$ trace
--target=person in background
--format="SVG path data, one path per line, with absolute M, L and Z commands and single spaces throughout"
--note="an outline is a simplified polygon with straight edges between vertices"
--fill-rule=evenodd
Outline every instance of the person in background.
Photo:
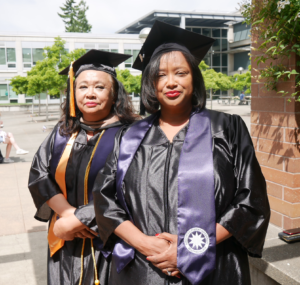
M 244 104 L 248 104 L 247 103 L 245 99 L 245 95 L 243 90 L 242 93 L 240 95 L 240 105 Z
M 13 145 L 16 150 L 16 154 L 19 155 L 23 155 L 28 153 L 28 151 L 21 149 L 16 142 L 12 133 L 7 133 L 4 131 L 0 131 L 0 143 L 8 144 L 7 145 L 6 150 L 6 154 L 3 162 L 7 163 L 11 163 L 15 161 L 8 157 L 9 156 Z M 0 121 L 0 125 L 3 124 L 3 123 L 4 122 Z

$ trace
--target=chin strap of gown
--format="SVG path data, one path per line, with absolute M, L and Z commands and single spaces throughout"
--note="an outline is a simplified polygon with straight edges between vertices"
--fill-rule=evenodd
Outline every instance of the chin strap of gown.
M 88 197 L 88 181 L 89 173 L 90 171 L 93 158 L 96 151 L 99 143 L 105 131 L 104 129 L 99 136 L 99 137 L 95 146 L 88 164 L 86 169 L 84 181 L 84 205 L 87 205 L 89 200 Z M 98 278 L 97 267 L 94 250 L 93 239 L 91 239 L 91 251 L 94 265 L 95 277 L 95 285 L 99 285 L 100 283 L 99 279 Z M 83 242 L 81 254 L 81 269 L 79 285 L 82 285 L 83 276 L 84 262 L 84 253 L 85 243 L 85 239 L 83 239 Z M 96 130 L 91 128 L 94 133 Z

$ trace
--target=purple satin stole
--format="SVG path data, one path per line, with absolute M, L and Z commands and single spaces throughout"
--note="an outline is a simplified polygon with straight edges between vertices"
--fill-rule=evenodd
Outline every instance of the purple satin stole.
M 55 180 L 55 174 L 57 167 L 62 155 L 65 148 L 70 138 L 70 136 L 64 136 L 60 135 L 59 130 L 59 126 L 58 126 L 54 141 L 53 149 L 51 158 L 50 163 L 50 172 L 54 180 Z
M 131 221 L 134 223 L 133 219 L 129 210 L 126 203 L 123 191 L 123 181 L 126 173 L 133 159 L 135 154 L 139 147 L 145 135 L 152 125 L 157 116 L 156 114 L 150 116 L 143 120 L 137 122 L 127 131 L 123 137 L 121 142 L 118 163 L 116 177 L 116 182 L 117 198 L 122 207 L 124 208 L 129 216 Z M 134 259 L 134 255 L 135 253 L 134 249 L 121 239 L 118 239 L 114 247 L 112 256 L 116 264 L 117 272 L 120 273 L 122 269 L 124 269 L 129 262 Z
M 184 276 L 194 285 L 198 284 L 210 273 L 215 269 L 216 225 L 215 210 L 212 144 L 211 125 L 209 113 L 206 109 L 201 111 L 192 113 L 190 118 L 189 127 L 183 145 L 179 162 L 178 177 L 178 254 L 177 259 L 178 267 Z M 132 222 L 134 222 L 126 204 L 123 189 L 123 180 L 128 169 L 136 152 L 147 132 L 151 127 L 158 114 L 154 114 L 132 126 L 124 136 L 121 142 L 117 173 L 117 196 L 121 205 L 127 212 Z M 114 249 L 113 256 L 115 260 L 118 273 L 134 258 L 134 249 L 121 240 L 116 245 Z
M 117 132 L 121 127 L 121 126 L 111 128 L 107 129 L 100 140 L 92 161 L 88 181 L 88 199 L 90 203 L 93 199 L 93 195 L 92 192 L 94 183 L 97 175 L 99 171 L 103 168 L 106 162 L 108 155 L 113 151 L 114 143 L 114 139 Z M 93 239 L 94 247 L 101 251 L 101 252 L 106 259 L 112 252 L 103 248 L 103 241 L 98 237 Z
M 211 124 L 209 112 L 205 109 L 199 113 L 196 113 L 191 116 L 189 126 L 182 149 L 179 162 L 178 177 L 178 237 L 177 260 L 177 267 L 193 285 L 197 285 L 209 274 L 215 269 L 216 249 L 216 224 L 215 209 L 213 161 L 212 146 Z
M 92 192 L 94 183 L 97 175 L 100 170 L 104 167 L 106 160 L 108 156 L 112 151 L 114 146 L 114 139 L 117 132 L 121 126 L 110 128 L 105 131 L 99 143 L 94 155 L 91 166 L 88 179 L 88 196 L 89 202 L 93 200 Z M 57 166 L 70 136 L 64 136 L 60 135 L 58 127 L 55 138 L 51 161 L 50 162 L 50 171 L 54 179 Z M 103 249 L 103 243 L 99 237 L 93 240 L 95 248 L 101 251 L 106 259 L 111 253 L 111 252 Z

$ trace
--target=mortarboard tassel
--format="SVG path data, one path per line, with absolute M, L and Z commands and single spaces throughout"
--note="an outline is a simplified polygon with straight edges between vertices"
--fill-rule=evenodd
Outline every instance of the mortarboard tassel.
M 66 111 L 65 122 L 67 128 L 69 126 L 70 112 L 70 107 L 69 109 L 70 101 L 70 82 L 68 78 L 67 82 L 67 86 L 66 99 Z
M 76 117 L 75 109 L 75 105 L 74 88 L 73 78 L 74 80 L 73 62 L 72 61 L 69 71 L 70 93 L 70 116 L 72 117 Z

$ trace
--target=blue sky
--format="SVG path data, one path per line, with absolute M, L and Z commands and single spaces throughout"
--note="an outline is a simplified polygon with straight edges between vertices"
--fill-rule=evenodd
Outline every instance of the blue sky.
M 206 11 L 231 12 L 236 11 L 238 4 L 241 0 L 183 0 L 152 0 L 148 1 L 142 0 L 86 0 L 89 7 L 87 14 L 88 20 L 93 27 L 91 33 L 100 34 L 104 34 L 113 33 L 123 27 L 153 10 L 191 11 Z M 60 11 L 59 7 L 62 6 L 65 0 L 0 0 L 0 8 L 1 12 L 0 23 L 0 32 L 36 32 L 59 33 L 64 32 L 64 24 L 61 19 L 56 13 Z

